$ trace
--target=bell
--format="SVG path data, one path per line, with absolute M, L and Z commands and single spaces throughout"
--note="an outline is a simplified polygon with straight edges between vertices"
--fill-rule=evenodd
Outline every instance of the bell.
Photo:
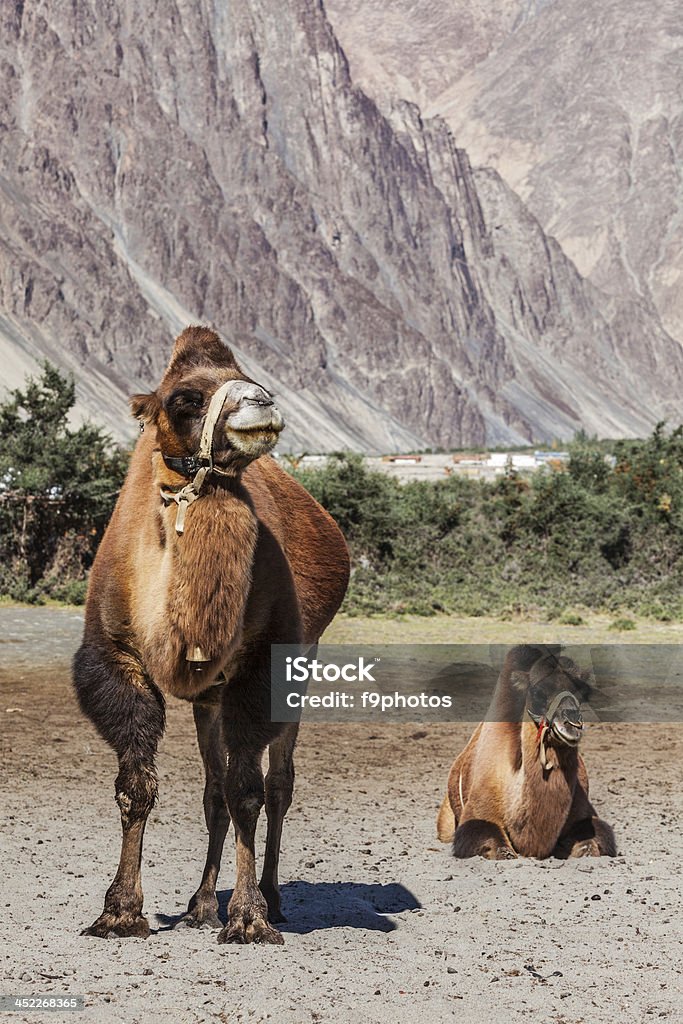
M 195 663 L 208 662 L 210 659 L 205 654 L 199 645 L 189 646 L 186 656 L 186 661 Z

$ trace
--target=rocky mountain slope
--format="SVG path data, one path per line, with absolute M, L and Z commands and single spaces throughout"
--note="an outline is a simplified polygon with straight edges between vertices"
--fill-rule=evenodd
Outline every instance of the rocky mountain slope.
M 495 167 L 584 275 L 613 298 L 630 297 L 659 316 L 666 330 L 683 344 L 683 24 L 677 0 L 606 0 L 598 5 L 589 0 L 448 0 L 416 4 L 409 0 L 390 0 L 383 18 L 381 4 L 363 0 L 328 0 L 333 23 L 363 86 L 379 99 L 400 96 L 419 101 L 428 114 L 444 116 L 475 164 Z
M 80 0 L 67 7 L 31 0 L 0 8 L 0 352 L 10 385 L 42 355 L 77 373 L 80 409 L 123 435 L 124 395 L 155 383 L 167 359 L 172 335 L 188 322 L 212 322 L 235 347 L 246 369 L 276 390 L 289 423 L 290 448 L 383 450 L 569 436 L 580 427 L 606 435 L 641 432 L 675 408 L 683 381 L 682 355 L 645 303 L 603 300 L 494 171 L 474 171 L 443 121 L 424 122 L 417 108 L 402 102 L 386 116 L 354 83 L 324 10 L 316 0 L 245 0 L 217 5 L 201 0 L 129 5 Z
M 392 99 L 406 99 L 424 108 L 495 50 L 537 7 L 533 0 L 391 0 L 326 0 L 325 6 L 335 31 L 349 60 L 353 79 L 383 106 Z

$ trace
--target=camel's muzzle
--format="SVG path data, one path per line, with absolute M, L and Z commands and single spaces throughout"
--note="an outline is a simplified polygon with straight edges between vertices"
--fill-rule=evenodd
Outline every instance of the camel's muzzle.
M 255 458 L 270 451 L 274 446 L 284 426 L 284 420 L 268 392 L 259 385 L 248 382 L 236 381 L 230 396 L 238 399 L 239 405 L 225 419 L 225 436 L 231 446 L 242 454 Z
M 541 764 L 545 772 L 549 772 L 555 765 L 547 747 L 548 739 L 552 738 L 567 746 L 573 747 L 578 745 L 581 739 L 583 730 L 583 718 L 580 708 L 580 704 L 575 694 L 570 691 L 562 691 L 554 697 L 543 714 L 535 713 L 529 708 L 529 714 L 538 727 L 537 742 Z
M 583 727 L 583 718 L 579 710 L 571 709 L 562 709 L 555 717 L 552 722 L 551 728 L 554 736 L 563 743 L 570 746 L 578 745 L 582 737 Z
M 577 697 L 571 691 L 563 691 L 555 697 L 549 706 L 546 715 L 546 720 L 554 737 L 564 744 L 570 746 L 577 746 L 581 739 L 583 730 L 583 718 Z

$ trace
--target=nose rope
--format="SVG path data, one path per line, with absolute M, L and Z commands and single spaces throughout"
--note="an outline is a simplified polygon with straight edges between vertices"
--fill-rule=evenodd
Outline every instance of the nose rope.
M 234 387 L 236 381 L 230 380 L 219 387 L 212 397 L 203 424 L 200 445 L 195 457 L 201 464 L 192 481 L 176 492 L 160 489 L 160 493 L 165 505 L 175 502 L 177 506 L 175 526 L 176 533 L 180 535 L 184 532 L 185 517 L 188 507 L 199 497 L 204 481 L 213 471 L 213 438 L 215 427 L 230 390 Z

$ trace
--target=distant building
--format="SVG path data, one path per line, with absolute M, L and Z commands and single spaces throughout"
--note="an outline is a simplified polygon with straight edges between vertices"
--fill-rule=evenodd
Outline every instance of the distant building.
M 489 452 L 483 453 L 456 453 L 452 455 L 452 462 L 459 466 L 464 466 L 469 467 L 486 465 L 490 457 Z
M 538 465 L 541 464 L 554 461 L 561 462 L 568 462 L 570 458 L 569 452 L 563 451 L 552 451 L 538 450 L 534 452 L 534 457 Z
M 494 469 L 504 469 L 508 467 L 518 470 L 534 470 L 538 464 L 535 459 L 534 455 L 523 453 L 517 453 L 495 452 L 490 455 L 487 465 Z

